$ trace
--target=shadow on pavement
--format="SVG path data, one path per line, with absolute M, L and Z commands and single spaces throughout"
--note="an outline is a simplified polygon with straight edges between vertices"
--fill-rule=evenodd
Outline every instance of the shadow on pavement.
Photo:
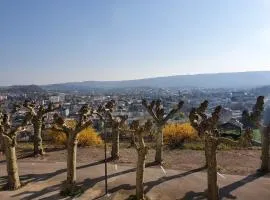
M 171 176 L 162 177 L 156 180 L 147 182 L 143 185 L 146 187 L 145 192 L 146 193 L 147 193 L 154 187 L 167 181 L 169 181 L 173 179 L 181 178 L 189 175 L 193 173 L 195 173 L 201 171 L 205 169 L 205 167 L 201 167 L 201 168 L 194 169 L 183 173 Z M 121 184 L 123 185 L 120 185 L 110 189 L 109 191 L 110 193 L 114 193 L 120 190 L 131 190 L 135 189 L 135 185 L 125 184 Z M 135 168 L 134 172 L 136 170 Z
M 256 173 L 247 176 L 240 180 L 228 185 L 221 188 L 219 190 L 220 199 L 226 198 L 227 199 L 237 199 L 237 197 L 231 194 L 231 192 L 245 185 L 246 184 L 251 182 L 265 175 L 261 173 Z M 187 192 L 183 198 L 177 199 L 180 200 L 198 200 L 207 199 L 205 193 L 206 192 L 199 192 L 189 191 L 191 192 Z
M 59 192 L 55 193 L 56 191 L 60 191 L 61 184 L 57 184 L 43 189 L 40 191 L 28 191 L 22 192 L 13 196 L 14 197 L 20 197 L 20 199 L 25 200 L 41 199 L 45 200 L 60 199 L 65 197 L 59 196 Z M 230 193 L 238 188 L 263 176 L 263 174 L 255 173 L 257 174 L 252 174 L 238 181 L 223 187 L 220 190 L 220 197 L 223 198 L 225 197 L 231 199 L 236 199 L 236 197 L 230 194 Z M 200 168 L 194 169 L 183 173 L 170 176 L 162 177 L 156 180 L 147 182 L 145 184 L 145 193 L 147 193 L 156 186 L 165 182 L 175 179 L 184 177 L 197 172 L 201 171 L 205 169 L 205 166 Z M 61 169 L 51 173 L 37 174 L 30 174 L 21 176 L 22 180 L 26 182 L 25 183 L 41 181 L 47 180 L 59 174 L 66 172 L 66 169 Z M 90 179 L 92 178 L 87 178 L 81 182 L 77 183 L 80 186 L 86 191 L 87 190 L 94 187 L 96 184 L 105 180 L 105 176 L 101 176 L 96 178 Z M 186 193 L 184 197 L 177 199 L 180 200 L 188 200 L 195 199 L 199 200 L 206 199 L 204 192 L 197 192 L 191 191 Z M 122 184 L 112 188 L 108 191 L 112 194 L 122 190 L 135 190 L 135 185 L 126 184 Z M 136 172 L 136 168 L 132 168 L 130 169 L 111 174 L 108 175 L 108 179 L 129 173 Z M 77 169 L 80 169 L 104 163 L 104 161 L 103 160 L 77 167 Z M 67 197 L 64 199 L 73 199 Z M 54 194 L 50 195 L 51 192 L 54 192 Z M 29 196 L 22 197 L 27 194 Z M 44 198 L 41 197 L 44 196 Z
M 236 199 L 237 197 L 232 195 L 231 192 L 245 185 L 246 184 L 251 182 L 265 175 L 262 173 L 255 173 L 250 175 L 249 175 L 240 180 L 228 185 L 221 188 L 220 189 L 220 197 L 223 198 Z
M 204 192 L 199 192 L 189 191 L 191 192 L 187 192 L 183 198 L 177 199 L 178 200 L 203 200 L 207 199 Z
M 66 168 L 64 169 L 60 169 L 55 171 L 55 172 L 39 174 L 31 174 L 21 175 L 20 177 L 21 181 L 23 184 L 27 184 L 31 182 L 36 182 L 48 180 L 48 179 L 53 178 L 53 177 L 66 172 L 67 171 Z M 104 163 L 104 161 L 102 160 L 96 162 L 84 165 L 77 167 L 77 169 L 81 169 L 97 165 Z M 3 176 L 5 177 L 0 177 L 0 187 L 2 187 L 5 183 L 6 185 L 7 180 L 7 176 Z

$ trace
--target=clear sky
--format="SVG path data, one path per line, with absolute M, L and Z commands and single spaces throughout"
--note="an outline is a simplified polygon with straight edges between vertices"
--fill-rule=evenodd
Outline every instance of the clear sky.
M 211 73 L 241 71 L 270 70 L 270 0 L 84 0 L 0 0 L 0 85 L 23 84 L 38 84 L 92 80 L 121 80 L 184 74 Z

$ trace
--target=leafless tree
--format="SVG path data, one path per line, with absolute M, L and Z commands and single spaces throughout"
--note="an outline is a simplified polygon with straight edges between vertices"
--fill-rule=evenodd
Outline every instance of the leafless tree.
M 22 123 L 18 125 L 14 126 L 13 127 L 12 120 L 12 114 L 14 113 L 4 113 L 0 115 L 0 132 L 1 138 L 3 141 L 4 148 L 5 152 L 7 168 L 8 179 L 7 188 L 11 190 L 15 190 L 21 187 L 21 185 L 18 168 L 17 162 L 16 151 L 16 137 L 19 132 L 22 131 L 31 119 L 31 115 L 28 113 L 26 114 Z
M 32 122 L 34 130 L 34 138 L 33 142 L 34 146 L 34 156 L 43 155 L 45 154 L 43 147 L 42 140 L 42 131 L 43 119 L 46 113 L 52 112 L 60 108 L 60 105 L 56 106 L 55 106 L 51 103 L 49 104 L 47 108 L 46 108 L 42 105 L 37 105 L 34 103 L 29 101 L 25 101 L 23 105 L 24 107 L 28 109 L 32 116 Z
M 112 130 L 112 142 L 111 157 L 114 161 L 115 160 L 119 159 L 120 155 L 119 146 L 120 142 L 119 139 L 121 130 L 122 132 L 126 121 L 128 118 L 128 116 L 127 115 L 123 115 L 113 116 L 112 112 L 115 104 L 116 103 L 112 100 L 108 102 L 103 106 L 99 106 L 99 107 L 94 113 L 98 115 L 100 119 L 105 125 L 106 127 L 110 127 Z
M 155 161 L 157 164 L 161 164 L 163 160 L 163 129 L 166 124 L 168 121 L 170 119 L 181 109 L 184 103 L 183 101 L 180 101 L 177 106 L 177 107 L 172 109 L 168 114 L 165 114 L 165 113 L 161 100 L 154 100 L 149 104 L 146 100 L 142 100 L 142 105 L 146 108 L 147 112 L 151 115 L 157 128 L 156 143 L 156 148 Z
M 148 135 L 152 127 L 152 123 L 149 119 L 144 125 L 140 125 L 138 120 L 136 120 L 131 123 L 130 128 L 131 131 L 133 135 L 134 143 L 138 156 L 137 164 L 136 177 L 136 196 L 137 200 L 143 200 L 145 199 L 144 194 L 144 176 L 145 162 L 146 156 L 148 152 L 148 148 L 145 143 L 144 140 L 144 135 L 148 133 Z M 136 139 L 137 137 L 137 143 L 136 141 L 135 137 Z
M 55 129 L 63 131 L 66 135 L 67 139 L 67 145 L 66 143 L 67 149 L 67 178 L 63 190 L 65 194 L 74 194 L 79 189 L 76 185 L 76 160 L 77 152 L 78 136 L 81 132 L 87 128 L 92 125 L 92 119 L 88 117 L 91 116 L 93 112 L 93 110 L 87 105 L 83 105 L 79 112 L 79 119 L 75 121 L 77 122 L 74 128 L 67 125 L 65 119 L 59 115 L 57 114 L 54 115 L 54 120 L 57 127 L 54 127 Z

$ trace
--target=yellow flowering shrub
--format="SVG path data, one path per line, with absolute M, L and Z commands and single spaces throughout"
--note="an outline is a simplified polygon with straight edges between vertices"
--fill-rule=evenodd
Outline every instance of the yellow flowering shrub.
M 192 140 L 197 138 L 197 131 L 189 124 L 191 123 L 185 123 L 181 124 L 169 124 L 165 126 L 163 130 L 164 142 L 166 144 L 173 148 L 177 147 L 182 146 L 185 141 L 188 140 Z
M 96 131 L 91 127 L 89 127 L 85 129 L 78 134 L 78 146 L 84 146 L 99 145 L 103 144 L 103 141 Z M 48 136 L 54 144 L 61 145 L 66 145 L 66 135 L 65 133 L 61 131 L 49 129 L 47 133 Z M 66 121 L 67 126 L 72 127 L 74 127 L 76 124 L 77 123 L 73 120 L 70 120 Z
M 84 146 L 99 145 L 103 144 L 103 140 L 101 138 L 93 128 L 89 127 L 87 128 L 80 133 L 79 132 L 78 141 L 78 145 L 80 146 Z

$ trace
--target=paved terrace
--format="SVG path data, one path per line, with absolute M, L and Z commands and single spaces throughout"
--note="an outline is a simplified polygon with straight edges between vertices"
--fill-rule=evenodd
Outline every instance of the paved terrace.
M 66 177 L 66 163 L 62 162 L 28 161 L 19 161 L 19 166 L 21 178 L 27 185 L 16 191 L 0 191 L 0 200 L 16 199 L 27 200 L 38 200 L 71 199 L 73 198 L 68 197 L 64 198 L 58 195 L 62 182 Z M 109 176 L 108 183 L 110 197 L 104 196 L 104 163 L 101 161 L 90 163 L 79 163 L 77 169 L 77 181 L 80 186 L 81 184 L 86 191 L 79 197 L 75 197 L 74 199 L 106 199 L 121 200 L 125 199 L 130 195 L 135 193 L 135 177 L 136 169 L 131 166 L 116 165 L 108 164 L 108 172 Z M 145 189 L 147 196 L 154 200 L 197 199 L 206 199 L 203 195 L 203 191 L 207 188 L 206 174 L 204 169 L 197 169 L 189 171 L 166 170 L 166 174 L 158 167 L 147 167 L 145 171 Z M 259 200 L 270 200 L 270 174 L 263 176 L 253 174 L 248 176 L 228 175 L 219 175 L 218 182 L 222 199 Z M 0 163 L 0 183 L 2 186 L 5 182 L 6 170 L 5 162 Z

